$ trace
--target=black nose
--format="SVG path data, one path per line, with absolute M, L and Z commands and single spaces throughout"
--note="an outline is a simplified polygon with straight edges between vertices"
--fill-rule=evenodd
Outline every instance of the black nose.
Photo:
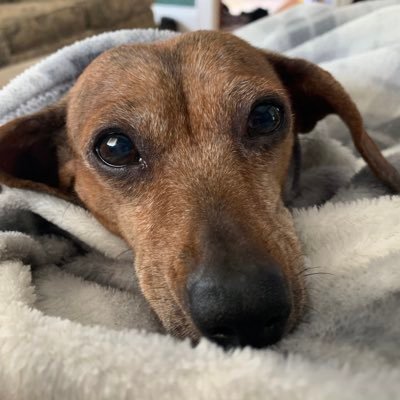
M 193 321 L 203 335 L 226 348 L 249 346 L 260 348 L 276 343 L 283 336 L 291 308 L 291 304 L 285 280 L 280 268 L 274 262 L 267 265 L 247 265 L 240 268 L 201 268 L 189 277 L 187 288 L 188 292 L 189 307 Z

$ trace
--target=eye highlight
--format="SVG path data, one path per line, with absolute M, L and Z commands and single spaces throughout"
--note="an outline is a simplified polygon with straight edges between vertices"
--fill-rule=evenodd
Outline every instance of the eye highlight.
M 247 129 L 249 136 L 254 137 L 256 136 L 269 135 L 273 134 L 276 131 L 282 126 L 283 116 L 283 111 L 281 107 L 275 104 L 266 101 L 256 104 L 250 113 L 247 123 Z
M 104 135 L 103 135 L 96 141 L 94 149 L 95 153 L 100 160 L 105 164 L 112 167 L 119 168 L 131 165 L 144 165 L 144 162 L 139 152 L 130 138 L 125 134 L 118 132 L 110 132 Z

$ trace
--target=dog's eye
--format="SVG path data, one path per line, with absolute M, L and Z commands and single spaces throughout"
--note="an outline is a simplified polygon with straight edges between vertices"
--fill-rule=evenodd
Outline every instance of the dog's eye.
M 121 167 L 129 165 L 139 165 L 143 163 L 143 161 L 138 151 L 129 137 L 120 133 L 108 133 L 100 138 L 95 145 L 95 151 L 100 160 L 106 164 L 113 167 Z
M 247 124 L 248 134 L 251 136 L 266 135 L 271 134 L 277 130 L 281 125 L 283 117 L 283 113 L 282 109 L 278 106 L 267 102 L 257 104 L 252 110 L 249 116 Z

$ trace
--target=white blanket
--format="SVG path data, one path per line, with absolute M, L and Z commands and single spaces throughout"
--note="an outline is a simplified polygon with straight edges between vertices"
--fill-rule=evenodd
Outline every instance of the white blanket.
M 349 143 L 347 131 L 336 118 L 327 118 L 314 133 L 301 139 L 304 162 L 302 174 L 302 194 L 295 204 L 309 208 L 293 210 L 297 230 L 303 244 L 307 267 L 314 268 L 306 279 L 310 294 L 310 309 L 299 328 L 272 349 L 255 351 L 248 348 L 228 353 L 204 340 L 195 348 L 164 335 L 158 321 L 142 297 L 135 278 L 131 255 L 125 243 L 112 235 L 84 210 L 51 196 L 0 186 L 0 399 L 194 399 L 316 399 L 397 399 L 400 392 L 400 274 L 398 262 L 400 251 L 400 197 L 388 197 L 384 188 L 365 169 L 355 175 L 363 164 L 348 148 L 327 136 Z M 319 62 L 337 76 L 350 92 L 366 118 L 367 128 L 373 131 L 396 165 L 400 165 L 396 145 L 400 122 L 400 25 L 400 5 L 384 0 L 335 10 L 322 6 L 299 7 L 244 28 L 237 33 L 259 46 L 272 48 Z M 102 35 L 76 44 L 57 53 L 16 79 L 0 93 L 0 121 L 4 122 L 18 115 L 37 110 L 61 96 L 92 58 L 105 49 L 120 43 L 161 39 L 172 34 L 152 31 L 123 31 Z M 321 207 L 312 207 L 329 198 Z

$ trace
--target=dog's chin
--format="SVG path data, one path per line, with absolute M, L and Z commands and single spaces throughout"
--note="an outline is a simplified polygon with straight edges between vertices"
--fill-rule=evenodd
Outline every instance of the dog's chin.
M 174 320 L 168 319 L 168 321 L 164 322 L 161 320 L 165 329 L 167 333 L 181 340 L 185 339 L 189 339 L 193 344 L 197 344 L 202 336 L 192 322 L 188 320 L 185 316 L 182 320 Z
M 191 320 L 188 313 L 185 311 L 184 307 L 179 304 L 175 301 L 175 296 L 172 295 L 167 298 L 162 298 L 158 297 L 156 301 L 148 299 L 151 307 L 158 317 L 167 334 L 179 339 L 188 339 L 194 343 L 196 343 L 201 339 L 201 335 Z
M 160 296 L 160 291 L 156 292 L 153 285 L 147 285 L 146 290 L 143 291 L 153 309 L 160 320 L 166 332 L 172 336 L 181 339 L 189 339 L 193 344 L 197 344 L 203 336 L 192 320 L 186 301 L 179 301 L 179 297 L 177 293 L 171 291 L 169 283 L 163 286 L 163 297 Z M 292 308 L 282 338 L 284 338 L 295 329 L 303 318 L 307 300 L 305 284 L 303 276 L 297 272 L 292 274 L 297 279 L 291 279 L 289 285 Z

